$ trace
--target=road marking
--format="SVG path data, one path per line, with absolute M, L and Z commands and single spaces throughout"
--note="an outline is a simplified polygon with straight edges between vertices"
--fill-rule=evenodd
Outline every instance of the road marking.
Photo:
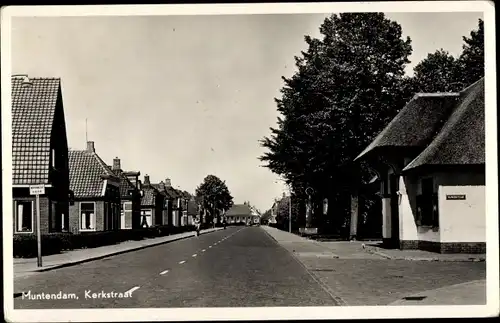
M 134 287 L 124 293 L 129 294 L 130 294 L 140 288 L 140 286 L 136 286 Z
M 196 257 L 197 255 L 198 254 L 193 254 L 192 257 Z
M 163 275 L 169 272 L 169 270 L 166 270 L 162 272 L 161 271 L 160 275 Z
M 206 250 L 207 249 L 203 249 L 202 252 L 205 252 Z
M 184 261 L 180 261 L 179 264 L 182 264 L 186 262 L 187 261 L 182 260 Z
M 209 246 L 209 248 L 212 248 L 212 246 Z

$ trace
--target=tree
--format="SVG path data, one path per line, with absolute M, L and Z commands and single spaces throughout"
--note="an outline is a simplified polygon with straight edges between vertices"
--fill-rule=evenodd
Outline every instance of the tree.
M 287 196 L 278 201 L 276 220 L 278 228 L 285 230 L 289 230 L 290 206 L 290 196 Z M 295 202 L 292 197 L 292 229 L 296 229 L 298 226 L 300 208 L 299 204 Z
M 461 90 L 477 81 L 484 76 L 484 23 L 480 18 L 477 30 L 471 31 L 470 38 L 463 37 L 464 43 L 462 52 L 457 59 L 442 49 L 430 54 L 423 60 L 415 66 L 413 79 L 411 80 L 413 92 L 456 92 Z
M 464 44 L 462 53 L 457 61 L 459 68 L 459 78 L 464 86 L 465 87 L 481 79 L 484 75 L 484 21 L 479 18 L 477 30 L 471 31 L 469 38 L 463 37 Z
M 458 65 L 456 59 L 446 51 L 441 49 L 429 55 L 423 60 L 415 66 L 413 79 L 414 85 L 414 92 L 432 93 L 435 92 L 453 92 L 458 91 L 462 88 L 462 84 L 458 82 Z
M 400 25 L 387 19 L 383 13 L 342 13 L 325 19 L 320 28 L 323 39 L 304 37 L 309 49 L 299 57 L 295 57 L 298 72 L 290 78 L 282 78 L 285 84 L 281 91 L 282 97 L 276 100 L 278 110 L 281 114 L 277 128 L 271 128 L 271 135 L 260 142 L 268 151 L 260 157 L 267 167 L 284 178 L 291 185 L 296 196 L 303 201 L 305 197 L 304 190 L 308 186 L 314 189 L 316 206 L 324 197 L 328 197 L 332 205 L 345 209 L 346 195 L 350 187 L 349 183 L 356 183 L 368 177 L 364 166 L 359 173 L 352 165 L 352 161 L 374 138 L 404 105 L 408 98 L 404 69 L 412 50 L 410 38 L 403 39 Z M 331 213 L 339 213 L 332 209 Z
M 196 189 L 196 198 L 197 202 L 201 205 L 202 209 L 208 211 L 210 215 L 212 221 L 220 216 L 220 211 L 227 211 L 233 204 L 233 198 L 230 193 L 224 181 L 223 181 L 214 175 L 209 175 L 204 178 L 204 180 Z

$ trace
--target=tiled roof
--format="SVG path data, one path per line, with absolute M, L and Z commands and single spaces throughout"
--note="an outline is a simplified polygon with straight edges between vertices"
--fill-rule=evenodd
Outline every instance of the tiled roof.
M 226 212 L 226 216 L 248 216 L 252 215 L 252 211 L 248 205 L 244 204 L 235 204 Z
M 120 181 L 120 194 L 122 198 L 125 197 L 129 197 L 129 191 L 132 190 L 136 190 L 136 188 L 128 178 L 124 175 L 122 170 L 111 170 L 119 177 Z
M 69 166 L 70 188 L 73 191 L 76 198 L 101 197 L 104 179 L 101 176 L 110 176 L 119 180 L 112 171 L 95 152 L 73 150 L 69 150 Z
M 446 120 L 452 112 L 459 97 L 459 93 L 421 93 L 415 95 L 413 99 L 407 104 L 375 139 L 370 144 L 364 151 L 359 154 L 356 160 L 373 152 L 373 151 L 383 147 L 390 148 L 394 147 L 420 149 L 425 148 L 443 125 L 443 120 Z
M 178 196 L 179 198 L 179 192 L 172 187 L 171 186 L 167 186 L 169 187 L 166 187 L 166 191 L 169 196 L 173 199 L 177 198 Z
M 404 169 L 407 170 L 426 165 L 485 165 L 485 110 L 484 97 L 485 91 L 483 78 L 460 93 L 461 95 L 460 100 L 456 103 L 456 108 L 450 116 L 438 134 L 426 149 Z
M 156 204 L 156 196 L 159 192 L 158 190 L 151 185 L 143 185 L 142 189 L 144 193 L 141 199 L 141 206 L 155 206 Z
M 13 173 L 13 185 L 28 184 L 48 184 L 48 178 L 50 162 L 50 140 L 53 124 L 55 114 L 56 104 L 60 91 L 60 79 L 56 78 L 35 78 L 29 79 L 32 85 L 23 85 L 23 77 L 12 77 L 12 151 Z

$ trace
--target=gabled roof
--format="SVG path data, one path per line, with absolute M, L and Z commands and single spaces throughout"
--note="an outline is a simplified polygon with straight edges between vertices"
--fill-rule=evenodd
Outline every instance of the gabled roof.
M 50 141 L 55 115 L 57 101 L 60 96 L 60 78 L 34 78 L 28 79 L 27 76 L 12 76 L 12 141 L 13 185 L 42 184 L 48 184 L 49 178 L 50 156 Z
M 141 206 L 155 206 L 156 204 L 156 195 L 160 192 L 152 186 L 150 185 L 144 185 L 142 188 L 143 192 L 144 192 L 142 197 L 141 200 Z
M 120 180 L 96 153 L 88 150 L 69 150 L 69 168 L 70 188 L 74 193 L 75 198 L 82 198 L 103 197 L 103 182 L 107 177 L 118 182 Z
M 128 197 L 130 196 L 129 192 L 132 190 L 133 191 L 137 190 L 137 189 L 127 177 L 121 169 L 117 170 L 112 170 L 114 174 L 118 176 L 120 180 L 120 194 L 122 198 L 124 197 Z
M 370 144 L 366 149 L 357 156 L 355 160 L 362 158 L 381 148 L 422 148 L 427 146 L 442 126 L 443 123 L 453 111 L 456 102 L 459 97 L 459 93 L 420 93 L 415 95 L 411 101 L 407 104 L 375 139 Z
M 244 204 L 235 204 L 226 212 L 226 216 L 250 216 L 252 215 L 252 211 L 250 207 L 248 205 Z
M 483 78 L 464 90 L 460 94 L 460 100 L 456 103 L 456 108 L 450 116 L 440 131 L 430 144 L 409 164 L 406 166 L 405 171 L 425 165 L 485 165 L 485 114 L 484 95 L 485 91 Z

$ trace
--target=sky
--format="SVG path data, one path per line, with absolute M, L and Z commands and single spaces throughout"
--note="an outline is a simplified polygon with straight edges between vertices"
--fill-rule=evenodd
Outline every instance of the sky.
M 95 150 L 110 166 L 114 157 L 120 157 L 123 170 L 138 170 L 155 182 L 170 178 L 173 186 L 192 192 L 211 173 L 226 181 L 236 203 L 250 202 L 263 212 L 286 190 L 283 183 L 257 159 L 265 152 L 258 141 L 270 133 L 269 128 L 275 126 L 278 115 L 274 100 L 283 84 L 280 76 L 290 77 L 294 72 L 294 57 L 305 49 L 304 35 L 319 36 L 319 27 L 328 14 L 263 15 L 63 17 L 17 17 L 12 19 L 12 74 L 27 74 L 31 77 L 61 77 L 68 141 L 70 149 L 85 149 L 87 139 L 95 142 Z M 388 13 L 387 17 L 402 25 L 403 35 L 411 37 L 413 50 L 406 73 L 411 74 L 412 68 L 429 53 L 442 48 L 457 56 L 462 50 L 462 36 L 467 36 L 475 28 L 482 13 Z

